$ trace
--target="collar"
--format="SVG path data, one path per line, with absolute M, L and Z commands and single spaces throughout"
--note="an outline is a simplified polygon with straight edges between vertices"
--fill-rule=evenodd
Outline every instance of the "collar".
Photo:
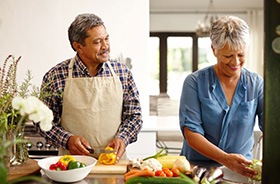
M 245 75 L 246 75 L 246 71 L 243 67 L 241 70 L 241 75 L 239 81 L 237 85 L 239 85 L 239 82 L 241 86 L 245 91 L 247 88 L 247 83 Z M 217 77 L 214 70 L 213 66 L 212 66 L 210 71 L 211 73 L 210 78 L 212 89 L 213 91 L 217 86 L 218 79 Z
M 79 71 L 82 73 L 84 73 L 86 75 L 90 76 L 89 70 L 88 69 L 81 59 L 79 58 L 78 54 L 76 54 L 75 59 L 75 63 L 74 63 Z M 104 70 L 106 66 L 105 63 L 107 62 L 100 64 L 102 65 L 97 73 L 98 74 Z

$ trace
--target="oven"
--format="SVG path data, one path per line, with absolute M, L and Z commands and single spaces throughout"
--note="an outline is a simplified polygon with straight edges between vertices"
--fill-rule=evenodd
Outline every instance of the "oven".
M 24 131 L 24 138 L 29 141 L 26 144 L 27 149 L 29 154 L 29 158 L 36 159 L 40 159 L 51 156 L 55 156 L 58 155 L 58 147 L 55 146 L 47 142 L 46 141 L 37 131 L 32 122 L 27 122 Z

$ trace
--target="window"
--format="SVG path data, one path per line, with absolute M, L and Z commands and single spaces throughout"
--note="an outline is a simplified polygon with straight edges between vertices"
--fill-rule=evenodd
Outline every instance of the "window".
M 170 98 L 178 100 L 178 97 L 180 97 L 183 82 L 187 75 L 191 73 L 192 71 L 192 64 L 193 66 L 192 57 L 192 40 L 194 40 L 190 37 L 171 37 L 171 36 L 167 38 L 167 93 Z
M 212 53 L 211 47 L 211 43 L 209 37 L 198 37 L 193 33 L 185 33 L 163 32 L 151 32 L 150 35 L 149 45 L 150 81 L 150 95 L 167 94 L 171 99 L 179 100 L 181 93 L 182 87 L 184 80 L 188 74 L 199 69 L 215 64 L 215 59 Z

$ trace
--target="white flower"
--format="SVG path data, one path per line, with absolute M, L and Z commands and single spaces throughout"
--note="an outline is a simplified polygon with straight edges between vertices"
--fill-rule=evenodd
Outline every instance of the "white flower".
M 21 116 L 28 116 L 28 118 L 36 123 L 40 122 L 40 127 L 43 131 L 47 131 L 51 129 L 52 125 L 53 115 L 52 111 L 40 100 L 36 97 L 32 96 L 30 96 L 26 98 L 18 97 L 18 96 L 14 98 L 12 102 L 12 106 L 15 110 L 19 110 Z
M 12 102 L 12 106 L 15 110 L 19 110 L 23 108 L 24 104 L 24 99 L 22 97 L 18 96 L 14 97 L 16 98 L 13 98 Z M 24 113 L 22 114 L 21 110 L 20 113 L 22 115 L 24 115 Z

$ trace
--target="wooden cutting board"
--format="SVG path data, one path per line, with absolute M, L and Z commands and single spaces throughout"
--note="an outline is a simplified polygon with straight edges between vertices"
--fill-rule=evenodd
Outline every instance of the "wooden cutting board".
M 24 176 L 35 174 L 40 171 L 40 167 L 38 165 L 37 161 L 32 159 L 28 159 L 26 162 L 18 166 L 11 166 L 9 171 L 8 180 L 8 181 Z
M 97 174 L 123 174 L 127 172 L 128 166 L 128 160 L 120 160 L 119 163 L 118 163 L 114 165 L 106 165 L 98 163 L 94 166 L 90 173 Z

